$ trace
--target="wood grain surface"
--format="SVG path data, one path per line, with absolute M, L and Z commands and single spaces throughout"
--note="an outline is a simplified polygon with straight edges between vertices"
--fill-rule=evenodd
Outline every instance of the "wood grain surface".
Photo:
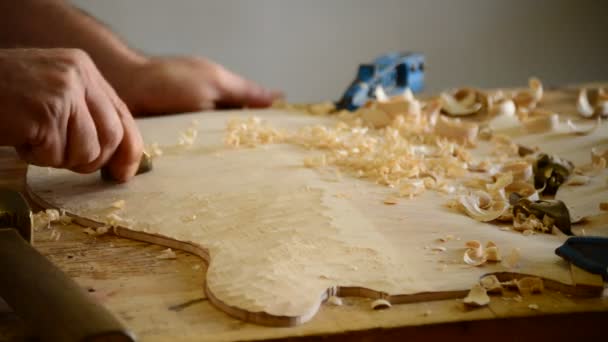
M 545 314 L 590 311 L 606 312 L 607 306 L 605 299 L 585 299 L 567 296 L 551 291 L 539 296 L 524 297 L 521 302 L 511 299 L 493 300 L 489 307 L 477 310 L 466 311 L 459 300 L 447 300 L 394 306 L 391 310 L 380 312 L 369 311 L 369 299 L 345 298 L 345 306 L 337 307 L 324 305 L 313 321 L 299 327 L 277 329 L 267 328 L 239 322 L 214 309 L 200 290 L 204 281 L 205 264 L 201 266 L 198 257 L 179 252 L 176 260 L 163 260 L 156 258 L 163 248 L 109 236 L 91 237 L 82 233 L 82 227 L 70 226 L 53 226 L 61 235 L 56 242 L 57 233 L 47 230 L 37 232 L 38 247 L 105 304 L 141 336 L 149 340 L 163 340 L 171 336 L 180 336 L 186 339 L 223 340 L 271 338 L 341 333 L 352 331 L 372 331 L 372 335 L 363 333 L 347 336 L 372 336 L 379 337 L 386 336 L 385 330 L 373 332 L 375 328 L 392 328 L 388 331 L 414 332 L 403 328 L 429 324 L 497 318 L 532 317 Z M 10 153 L 3 151 L 3 182 L 20 187 L 23 179 L 18 176 L 24 169 L 16 164 Z M 462 325 L 443 325 L 432 332 L 426 331 L 427 337 L 439 333 L 459 332 L 463 336 L 471 336 L 462 332 L 470 328 L 479 333 L 488 329 L 488 323 L 479 322 Z M 580 328 L 588 326 L 600 316 L 586 314 L 568 318 L 578 322 Z M 493 326 L 498 330 L 521 325 L 521 320 L 514 319 L 500 322 Z M 21 336 L 17 325 L 2 325 L 5 335 Z M 558 331 L 567 332 L 566 325 L 558 325 L 555 329 L 545 332 L 545 336 L 550 336 Z M 19 323 L 9 315 L 4 315 L 3 322 Z M 527 306 L 532 303 L 537 304 L 540 310 L 532 310 Z M 542 327 L 544 318 L 536 318 L 538 328 Z M 593 329 L 582 330 L 582 335 L 594 333 Z M 553 316 L 553 322 L 564 320 Z

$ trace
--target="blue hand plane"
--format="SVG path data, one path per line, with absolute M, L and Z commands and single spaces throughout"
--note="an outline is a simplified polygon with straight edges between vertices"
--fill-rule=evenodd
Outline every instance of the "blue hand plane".
M 370 64 L 360 64 L 355 80 L 350 85 L 341 98 L 336 104 L 337 109 L 344 109 L 353 111 L 364 105 L 369 99 L 373 99 L 377 87 L 381 86 L 388 96 L 390 96 L 402 93 L 408 88 L 414 93 L 422 90 L 424 86 L 424 71 L 425 67 L 424 56 L 419 53 L 411 53 L 393 52 L 379 56 Z

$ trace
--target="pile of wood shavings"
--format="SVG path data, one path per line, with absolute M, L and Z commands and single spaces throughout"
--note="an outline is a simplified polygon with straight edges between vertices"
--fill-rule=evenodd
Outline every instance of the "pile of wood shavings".
M 516 151 L 511 148 L 512 154 L 505 157 L 505 152 L 498 157 L 490 156 L 483 161 L 474 159 L 468 149 L 476 144 L 478 124 L 470 121 L 463 122 L 438 115 L 441 107 L 434 101 L 422 102 L 410 95 L 388 99 L 383 102 L 370 103 L 355 113 L 341 113 L 333 116 L 337 120 L 333 126 L 323 125 L 307 126 L 294 133 L 277 129 L 255 117 L 244 119 L 233 119 L 228 122 L 225 138 L 225 144 L 232 147 L 251 147 L 275 143 L 286 143 L 322 152 L 303 159 L 304 166 L 311 168 L 337 167 L 342 172 L 399 190 L 398 196 L 411 198 L 430 190 L 451 194 L 456 193 L 464 194 L 473 189 L 462 184 L 462 180 L 470 178 L 474 173 L 479 175 L 479 164 L 491 165 L 508 161 L 521 161 Z M 447 135 L 436 123 L 445 121 L 454 127 L 467 126 L 475 129 L 463 129 L 460 135 L 452 130 Z M 504 139 L 497 142 L 491 141 L 499 150 L 506 144 Z M 394 199 L 385 204 L 394 204 Z

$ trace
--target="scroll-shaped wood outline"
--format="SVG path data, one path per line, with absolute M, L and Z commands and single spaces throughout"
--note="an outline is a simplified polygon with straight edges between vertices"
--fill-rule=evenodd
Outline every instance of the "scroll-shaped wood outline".
M 394 304 L 464 297 L 472 285 L 483 275 L 496 274 L 502 281 L 530 274 L 544 278 L 546 287 L 578 295 L 599 295 L 604 288 L 593 282 L 581 284 L 573 282 L 568 265 L 552 252 L 562 242 L 557 236 L 543 235 L 527 237 L 517 233 L 500 231 L 494 225 L 477 222 L 461 214 L 449 211 L 442 204 L 445 198 L 430 191 L 415 199 L 392 206 L 382 204 L 390 190 L 369 182 L 346 177 L 338 183 L 328 175 L 303 168 L 301 162 L 307 152 L 283 144 L 263 149 L 225 151 L 220 155 L 225 116 L 212 114 L 193 115 L 203 123 L 199 144 L 181 153 L 167 154 L 158 159 L 152 173 L 139 176 L 127 185 L 109 185 L 101 182 L 98 175 L 76 175 L 67 171 L 30 167 L 27 180 L 29 193 L 32 199 L 43 207 L 65 209 L 81 224 L 94 227 L 108 224 L 101 212 L 119 198 L 127 201 L 123 217 L 136 219 L 133 225 L 119 225 L 113 230 L 116 235 L 182 250 L 200 256 L 209 266 L 204 290 L 211 302 L 221 310 L 237 318 L 259 324 L 277 326 L 292 326 L 308 321 L 314 316 L 325 299 L 332 295 L 383 298 Z M 521 248 L 522 266 L 511 271 L 498 264 L 476 268 L 463 265 L 464 240 L 495 241 L 505 254 L 512 248 Z M 155 118 L 140 122 L 146 140 L 169 144 L 166 132 L 177 131 L 187 125 L 193 116 L 182 116 L 175 118 Z M 283 113 L 262 112 L 256 114 L 270 119 L 308 124 L 316 118 L 296 117 Z M 438 238 L 449 234 L 462 238 L 446 243 L 447 251 L 438 253 L 424 247 L 434 244 Z

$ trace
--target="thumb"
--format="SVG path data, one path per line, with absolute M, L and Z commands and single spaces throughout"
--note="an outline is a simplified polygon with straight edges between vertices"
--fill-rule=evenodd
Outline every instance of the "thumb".
M 217 101 L 219 106 L 238 107 L 244 107 L 261 108 L 270 106 L 275 100 L 284 97 L 280 91 L 270 90 L 240 76 L 232 72 L 222 68 L 218 76 L 218 85 L 219 97 Z

